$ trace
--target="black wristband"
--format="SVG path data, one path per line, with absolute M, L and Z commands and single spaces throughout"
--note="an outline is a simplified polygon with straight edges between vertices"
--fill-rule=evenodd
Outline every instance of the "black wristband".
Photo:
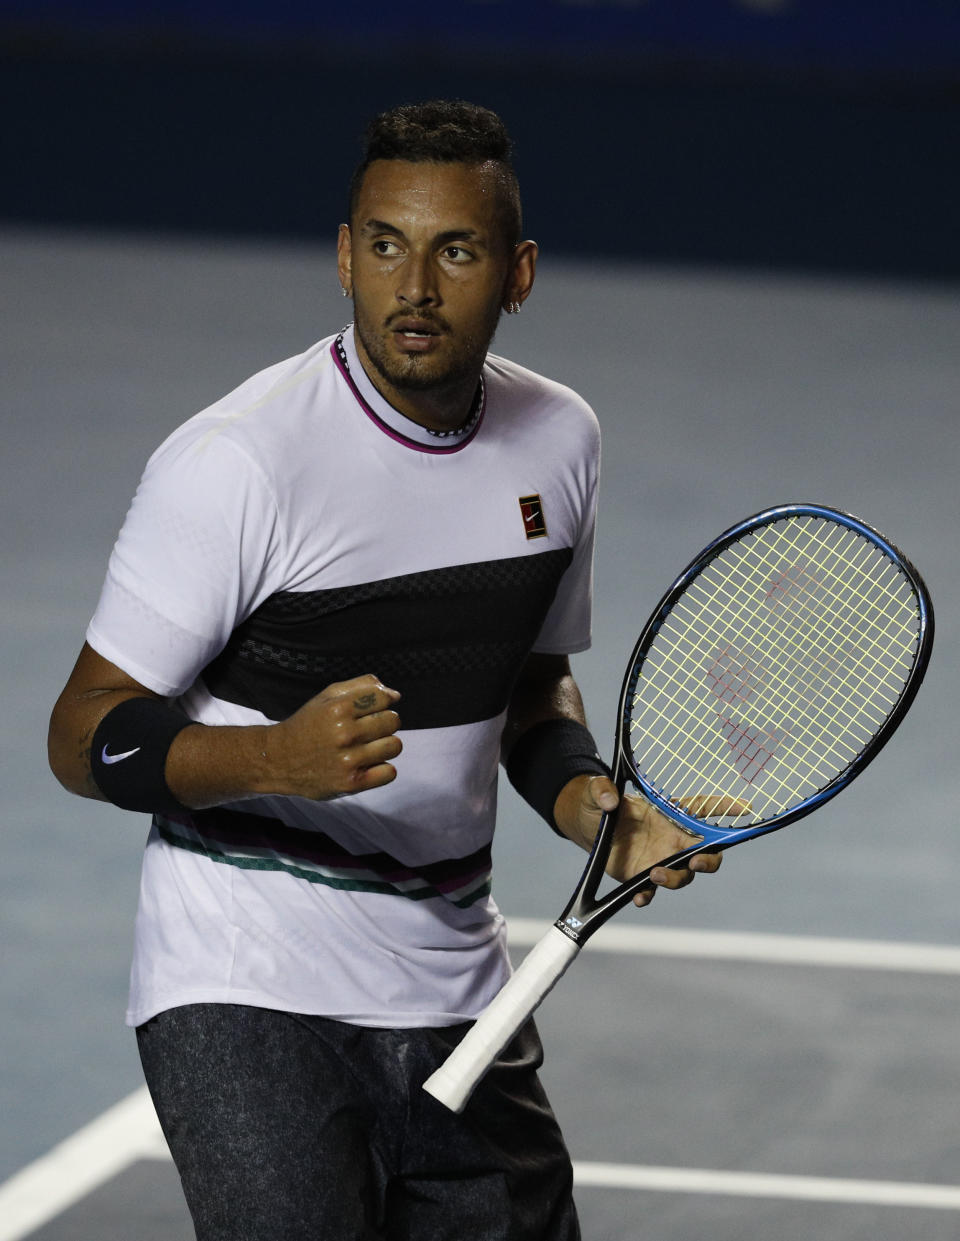
M 586 773 L 610 776 L 610 770 L 599 756 L 593 736 L 583 724 L 568 718 L 557 718 L 540 722 L 522 734 L 509 753 L 505 767 L 510 782 L 520 795 L 556 831 L 553 808 L 560 791 L 575 776 Z
M 165 769 L 167 755 L 174 739 L 183 729 L 194 722 L 184 713 L 159 698 L 135 697 L 123 701 L 106 714 L 94 732 L 90 765 L 92 777 L 106 799 L 120 808 L 149 813 L 175 812 L 186 808 L 174 797 L 166 782 Z

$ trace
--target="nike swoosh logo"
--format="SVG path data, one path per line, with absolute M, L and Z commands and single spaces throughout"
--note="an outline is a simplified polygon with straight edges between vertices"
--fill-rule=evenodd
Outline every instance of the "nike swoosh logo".
M 136 748 L 120 754 L 111 755 L 107 753 L 108 747 L 104 745 L 101 755 L 101 759 L 103 763 L 108 765 L 116 763 L 128 758 L 139 752 L 141 747 Z

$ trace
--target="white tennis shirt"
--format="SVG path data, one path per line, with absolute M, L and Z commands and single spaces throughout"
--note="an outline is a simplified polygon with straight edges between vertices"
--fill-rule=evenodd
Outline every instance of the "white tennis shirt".
M 444 1025 L 470 1019 L 492 998 L 508 974 L 503 921 L 490 894 L 490 848 L 494 827 L 500 734 L 513 681 L 528 652 L 572 653 L 588 646 L 599 438 L 595 417 L 575 393 L 501 358 L 488 356 L 473 422 L 462 435 L 435 437 L 388 406 L 363 372 L 349 330 L 258 374 L 175 431 L 150 459 L 114 549 L 87 641 L 98 652 L 157 694 L 176 699 L 192 718 L 208 725 L 262 723 L 284 718 L 332 682 L 371 672 L 402 693 L 399 774 L 390 786 L 326 802 L 272 796 L 154 820 L 143 861 L 128 1020 L 135 1025 L 172 1006 L 196 1002 L 246 1003 L 376 1026 Z

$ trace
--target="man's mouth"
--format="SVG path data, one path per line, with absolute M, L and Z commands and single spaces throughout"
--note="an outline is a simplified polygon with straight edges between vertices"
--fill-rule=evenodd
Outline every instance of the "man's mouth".
M 391 326 L 391 331 L 401 336 L 416 339 L 435 337 L 441 335 L 441 329 L 433 321 L 412 319 L 405 319 L 394 322 Z
M 405 351 L 422 351 L 431 349 L 436 341 L 442 336 L 442 329 L 433 322 L 408 318 L 397 321 L 390 325 L 390 329 L 398 343 Z

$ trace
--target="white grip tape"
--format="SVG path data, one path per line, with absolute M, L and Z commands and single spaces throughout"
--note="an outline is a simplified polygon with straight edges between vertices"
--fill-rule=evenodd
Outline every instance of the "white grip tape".
M 475 1087 L 507 1044 L 533 1013 L 541 1001 L 563 974 L 580 950 L 579 945 L 553 925 L 526 957 L 512 976 L 445 1061 L 424 1084 L 425 1090 L 454 1112 L 462 1111 Z

